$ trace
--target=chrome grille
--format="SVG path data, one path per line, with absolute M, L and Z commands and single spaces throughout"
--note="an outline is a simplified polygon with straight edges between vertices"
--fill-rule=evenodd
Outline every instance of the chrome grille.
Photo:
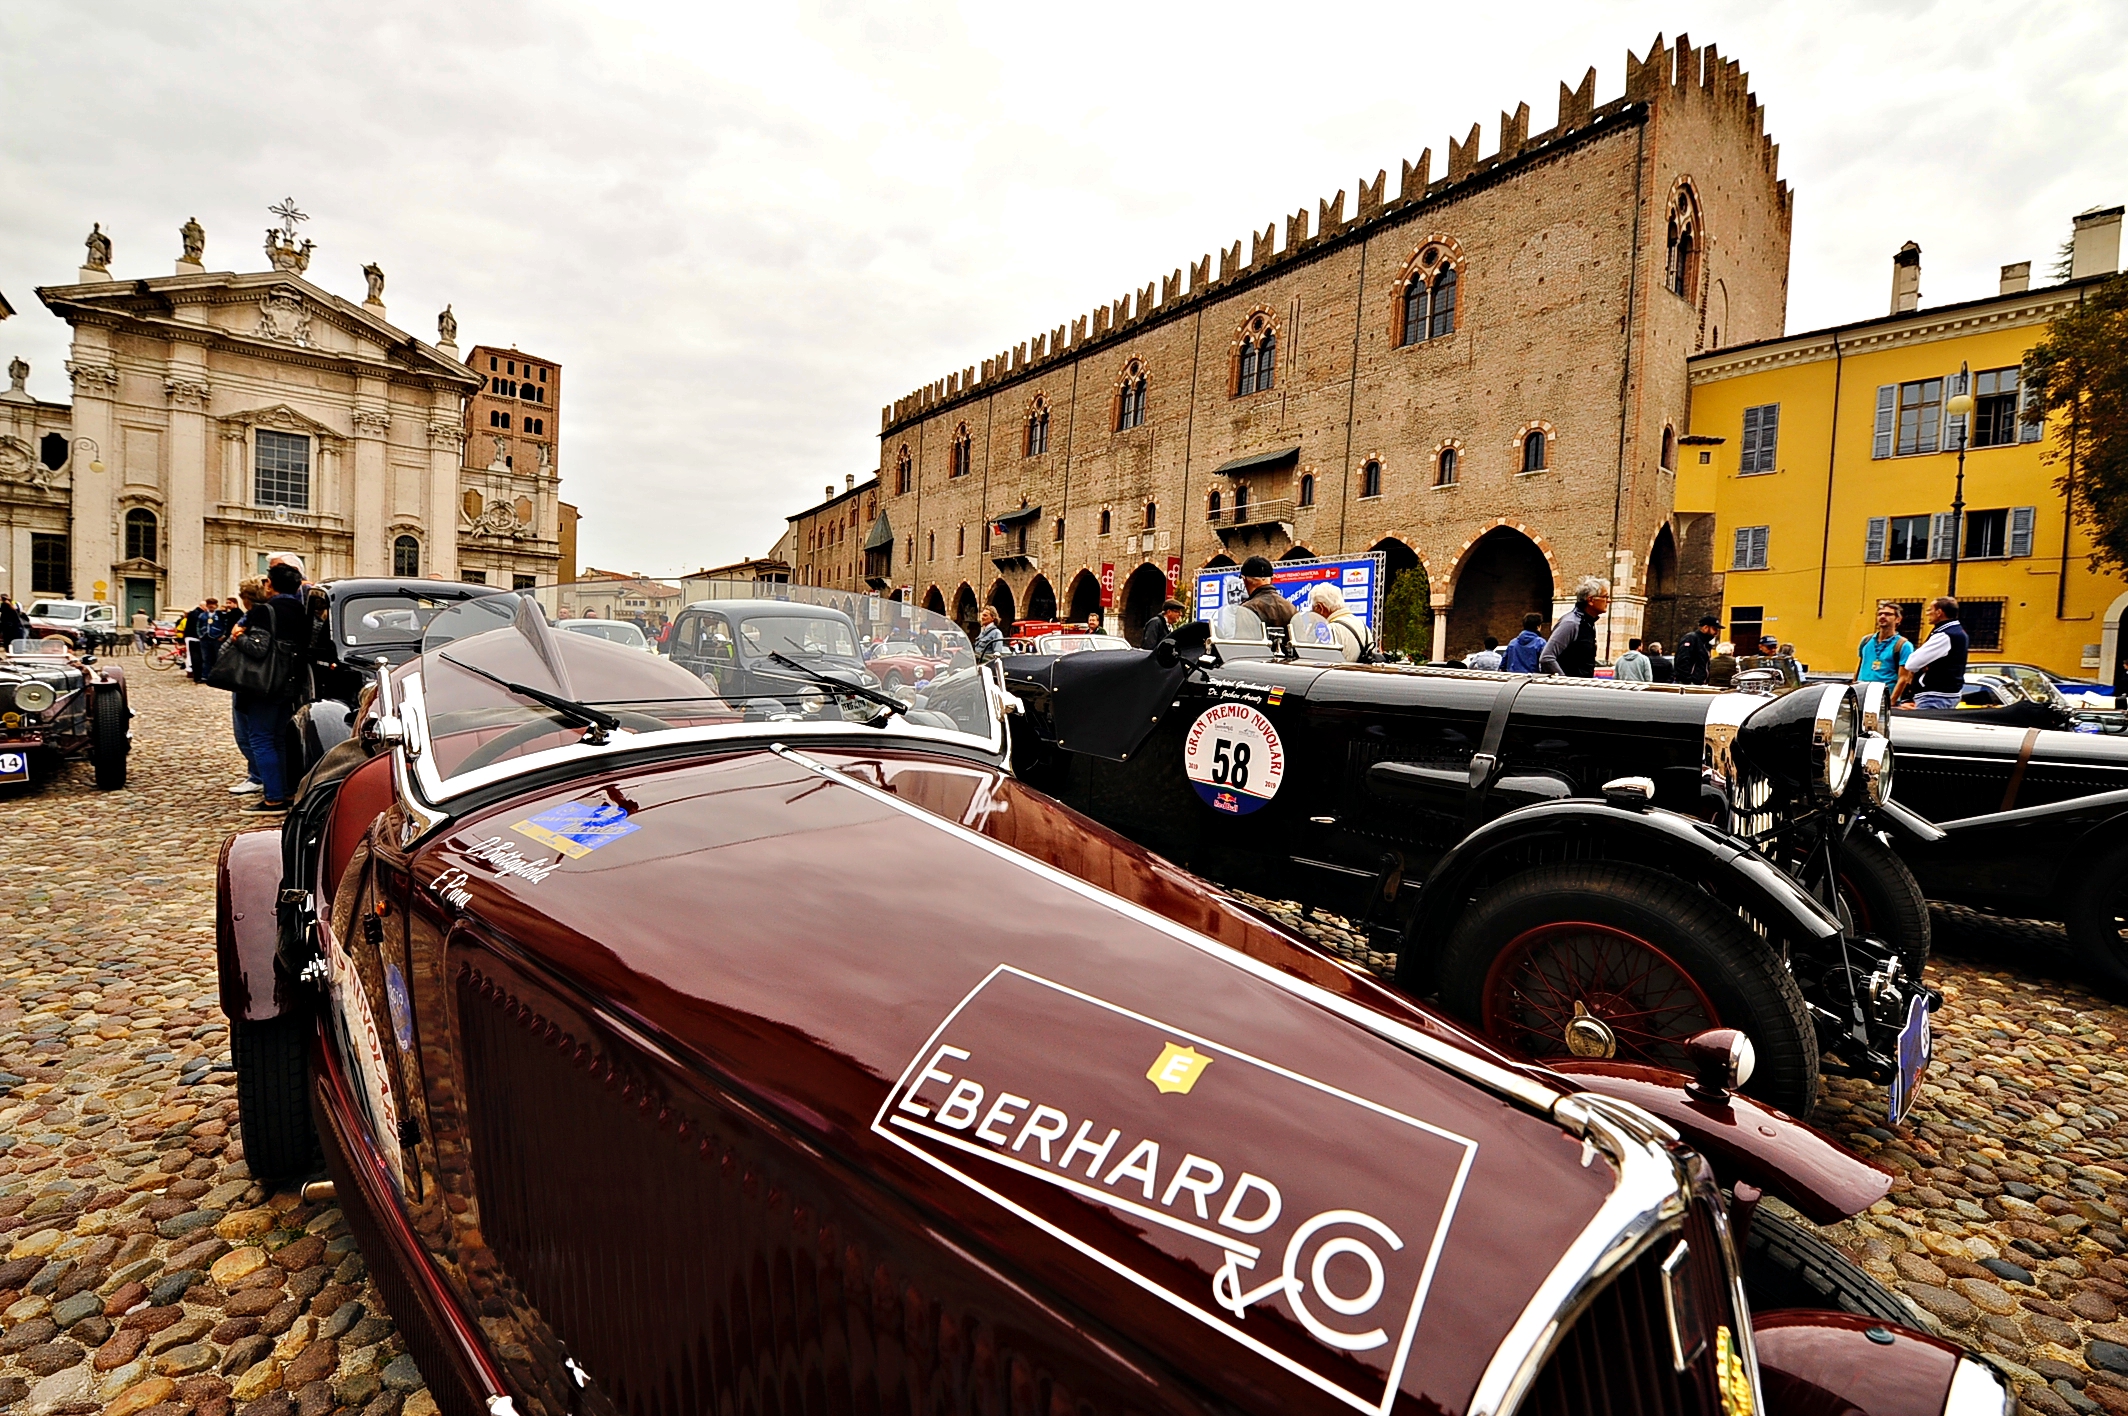
M 1590 1302 L 1559 1341 L 1518 1410 L 1518 1416 L 1722 1416 L 1717 1368 L 1720 1351 L 1736 1352 L 1741 1315 L 1735 1309 L 1721 1238 L 1704 1199 L 1694 1202 L 1683 1224 L 1664 1233 Z M 1698 1339 L 1683 1372 L 1677 1369 L 1663 1267 L 1672 1260 L 1671 1288 L 1689 1305 L 1678 1315 L 1683 1332 Z M 1681 1240 L 1686 1252 L 1677 1258 Z
M 1727 803 L 1730 813 L 1730 833 L 1750 840 L 1761 853 L 1771 857 L 1773 853 L 1773 835 L 1778 819 L 1773 809 L 1774 790 L 1770 780 L 1756 774 L 1740 771 L 1728 782 Z

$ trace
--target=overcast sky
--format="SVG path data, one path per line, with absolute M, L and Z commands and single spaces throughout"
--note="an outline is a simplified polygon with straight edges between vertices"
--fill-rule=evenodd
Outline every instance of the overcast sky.
M 92 220 L 112 235 L 116 276 L 169 275 L 187 216 L 205 225 L 209 269 L 262 270 L 266 206 L 292 194 L 311 216 L 312 282 L 359 301 L 364 262 L 383 266 L 393 322 L 433 340 L 435 311 L 454 303 L 463 344 L 512 344 L 565 365 L 563 496 L 582 506 L 584 563 L 667 572 L 763 552 L 823 486 L 875 468 L 881 405 L 1373 176 L 1430 146 L 1442 171 L 1449 137 L 1482 120 L 1491 153 L 1500 109 L 1529 101 L 1534 132 L 1554 122 L 1557 85 L 1596 65 L 1599 103 L 1621 96 L 1625 53 L 1682 27 L 1747 68 L 1796 195 L 1789 330 L 1883 314 L 1892 252 L 1908 238 L 1923 245 L 1926 305 L 1990 294 L 2001 263 L 2031 258 L 2042 275 L 2078 211 L 2128 198 L 2128 5 L 2116 0 L 1828 0 L 1670 5 L 1638 3 L 1118 5 L 369 3 L 354 5 L 0 2 L 0 286 L 19 313 L 0 327 L 0 355 L 25 355 L 38 396 L 64 399 L 65 327 L 36 302 L 33 286 L 71 281 Z

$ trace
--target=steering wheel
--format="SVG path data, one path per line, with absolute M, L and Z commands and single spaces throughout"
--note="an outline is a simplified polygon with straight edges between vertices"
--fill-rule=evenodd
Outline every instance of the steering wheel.
M 575 725 L 557 713 L 548 712 L 544 717 L 523 723 L 477 748 L 458 764 L 452 775 L 469 773 L 490 765 L 515 748 Z M 673 725 L 645 714 L 623 711 L 613 713 L 622 726 L 638 731 L 666 731 Z

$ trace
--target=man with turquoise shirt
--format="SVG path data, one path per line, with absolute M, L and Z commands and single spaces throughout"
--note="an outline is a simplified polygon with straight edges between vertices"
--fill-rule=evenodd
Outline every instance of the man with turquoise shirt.
M 1876 628 L 1873 634 L 1864 638 L 1859 645 L 1856 683 L 1878 682 L 1891 686 L 1897 683 L 1901 671 L 1913 651 L 1913 645 L 1897 630 L 1902 611 L 1895 602 L 1880 601 L 1876 616 Z

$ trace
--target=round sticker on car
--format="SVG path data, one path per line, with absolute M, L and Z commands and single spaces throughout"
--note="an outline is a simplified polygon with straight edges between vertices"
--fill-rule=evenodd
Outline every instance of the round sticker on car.
M 1250 814 L 1268 804 L 1280 788 L 1285 768 L 1283 744 L 1275 725 L 1251 704 L 1224 701 L 1209 708 L 1197 718 L 1187 734 L 1185 745 L 1185 771 L 1198 794 L 1216 811 L 1236 815 Z

